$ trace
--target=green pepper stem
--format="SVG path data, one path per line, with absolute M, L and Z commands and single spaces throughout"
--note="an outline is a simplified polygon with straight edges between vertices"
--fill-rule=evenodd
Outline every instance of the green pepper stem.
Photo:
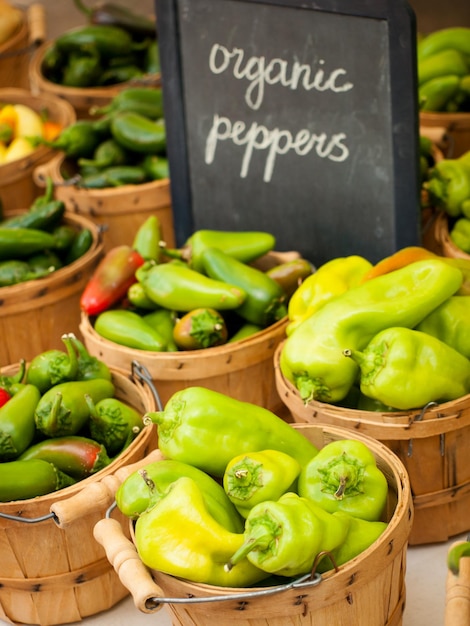
M 66 348 L 69 359 L 69 367 L 66 376 L 71 379 L 75 377 L 77 373 L 78 369 L 78 358 L 76 353 L 74 347 L 72 339 L 73 335 L 69 334 L 64 334 L 61 338 Z
M 460 559 L 463 557 L 470 557 L 470 542 L 466 540 L 466 542 L 458 544 L 454 546 L 449 550 L 447 558 L 447 564 L 448 568 L 453 574 L 457 576 L 460 570 Z
M 57 431 L 59 424 L 60 411 L 62 403 L 62 392 L 57 391 L 54 398 L 52 405 L 51 404 L 50 416 L 49 431 L 53 432 Z
M 249 536 L 245 540 L 244 542 L 224 566 L 224 570 L 228 572 L 238 563 L 245 558 L 246 558 L 249 553 L 258 548 L 265 549 L 274 538 L 272 531 L 268 530 L 265 525 L 259 524 L 250 530 Z

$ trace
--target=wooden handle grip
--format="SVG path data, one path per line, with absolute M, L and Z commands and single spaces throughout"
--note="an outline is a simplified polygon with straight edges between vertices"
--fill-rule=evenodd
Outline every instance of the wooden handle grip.
M 459 565 L 460 563 L 459 573 L 456 575 L 449 570 L 447 575 L 446 586 L 445 626 L 468 626 L 470 623 L 470 557 L 460 557 Z
M 149 571 L 141 561 L 134 545 L 124 534 L 121 526 L 117 520 L 110 518 L 106 518 L 99 521 L 94 528 L 94 536 L 97 542 L 102 545 L 110 562 L 123 585 L 128 589 L 132 596 L 136 607 L 143 613 L 153 613 L 160 609 L 163 605 L 155 601 L 155 598 L 164 597 L 163 591 L 153 580 Z
M 29 40 L 31 44 L 39 45 L 45 41 L 46 37 L 46 28 L 45 11 L 44 6 L 38 3 L 35 3 L 30 5 L 27 12 L 27 16 L 29 32 Z
M 99 481 L 91 483 L 68 499 L 56 502 L 51 505 L 50 511 L 54 514 L 57 525 L 61 528 L 66 528 L 80 517 L 99 511 L 104 511 L 112 505 L 117 490 L 123 481 L 135 471 L 144 466 L 153 462 L 162 460 L 163 456 L 160 450 L 156 449 L 151 451 L 148 455 L 135 463 L 118 468 L 113 474 L 109 474 L 105 476 Z

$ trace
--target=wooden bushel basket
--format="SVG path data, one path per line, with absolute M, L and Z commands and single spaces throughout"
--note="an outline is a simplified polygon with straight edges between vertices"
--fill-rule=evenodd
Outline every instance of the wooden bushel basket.
M 63 350 L 63 344 L 60 339 L 61 335 L 67 332 L 73 332 L 79 337 L 80 308 L 79 303 L 81 295 L 86 285 L 103 254 L 103 246 L 98 228 L 89 219 L 66 212 L 62 222 L 79 230 L 87 228 L 93 233 L 93 242 L 89 250 L 81 257 L 72 263 L 52 273 L 48 276 L 6 287 L 0 287 L 0 333 L 2 337 L 0 348 L 0 364 L 14 363 L 22 359 L 30 360 L 43 351 L 54 348 Z
M 112 607 L 129 593 L 110 566 L 103 549 L 93 538 L 93 527 L 106 511 L 108 504 L 84 493 L 93 492 L 94 485 L 122 472 L 122 481 L 132 467 L 157 447 L 157 434 L 154 426 L 145 426 L 128 448 L 107 467 L 74 485 L 50 494 L 31 499 L 0 503 L 0 619 L 13 623 L 36 624 L 43 626 L 76 622 Z M 111 369 L 116 397 L 132 406 L 143 415 L 150 410 L 156 410 L 157 404 L 152 389 L 132 372 Z M 19 366 L 10 366 L 1 370 L 2 374 L 13 374 Z M 8 519 L 5 515 L 18 517 L 35 521 L 26 523 L 17 519 Z M 58 512 L 63 511 L 63 515 L 56 515 L 56 506 Z
M 405 601 L 406 550 L 413 517 L 413 512 L 409 480 L 402 464 L 387 447 L 367 437 L 340 428 L 321 425 L 293 425 L 320 448 L 332 441 L 345 438 L 354 438 L 366 443 L 376 457 L 378 466 L 385 473 L 389 486 L 389 497 L 384 520 L 388 522 L 388 527 L 375 543 L 357 557 L 344 564 L 336 572 L 332 570 L 321 577 L 308 574 L 300 585 L 284 590 L 275 587 L 234 589 L 194 583 L 146 568 L 137 556 L 134 544 L 125 535 L 120 523 L 112 518 L 103 519 L 95 526 L 94 537 L 105 547 L 108 558 L 114 565 L 124 585 L 130 590 L 137 608 L 144 613 L 152 613 L 164 606 L 168 609 L 174 626 L 262 626 L 270 625 L 289 626 L 353 626 L 401 626 Z
M 35 198 L 43 192 L 42 187 L 35 182 L 33 175 L 34 170 L 38 165 L 46 163 L 55 156 L 55 151 L 45 146 L 39 146 L 33 152 L 26 156 L 0 166 L 0 199 L 5 210 L 22 209 L 31 205 Z M 34 97 L 29 91 L 22 89 L 6 89 L 0 89 L 0 103 L 21 104 L 28 106 L 38 113 L 45 113 L 50 120 L 58 123 L 65 128 L 76 120 L 75 113 L 70 104 L 56 97 L 46 94 Z
M 457 158 L 469 150 L 470 150 L 470 113 L 464 112 L 449 113 L 445 112 L 420 112 L 419 116 L 420 126 L 426 132 L 426 128 L 445 128 L 449 142 L 446 158 Z
M 149 216 L 155 215 L 160 223 L 163 238 L 169 247 L 174 247 L 175 241 L 170 186 L 170 180 L 166 179 L 135 185 L 124 185 L 119 187 L 102 189 L 86 189 L 73 185 L 65 184 L 64 171 L 68 166 L 64 156 L 61 152 L 47 163 L 35 169 L 34 176 L 37 184 L 45 186 L 47 177 L 51 177 L 55 186 L 54 192 L 56 199 L 63 201 L 69 211 L 85 216 L 103 228 L 103 241 L 105 251 L 123 244 L 130 245 L 138 229 Z
M 470 255 L 459 248 L 452 240 L 449 235 L 449 216 L 444 211 L 440 211 L 435 215 L 432 230 L 434 239 L 441 255 L 452 258 L 470 259 Z
M 470 467 L 468 460 L 470 445 L 470 395 L 420 411 L 387 413 L 350 409 L 315 401 L 304 404 L 296 388 L 282 375 L 279 364 L 282 343 L 276 351 L 274 363 L 276 384 L 280 397 L 289 409 L 295 423 L 325 423 L 344 428 L 355 434 L 362 433 L 378 440 L 388 447 L 400 458 L 409 476 L 415 513 L 413 526 L 409 539 L 410 546 L 445 541 L 451 537 L 469 530 L 470 490 Z

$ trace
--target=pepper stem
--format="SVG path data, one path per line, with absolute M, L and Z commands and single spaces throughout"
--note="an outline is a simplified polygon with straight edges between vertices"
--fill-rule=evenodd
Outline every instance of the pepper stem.
M 266 549 L 274 538 L 273 532 L 263 524 L 259 524 L 250 530 L 248 535 L 244 542 L 224 566 L 225 572 L 230 572 L 235 565 L 245 558 L 246 558 L 249 553 L 256 549 Z
M 50 413 L 49 430 L 52 432 L 57 432 L 60 422 L 60 411 L 62 403 L 62 392 L 57 391 L 51 406 Z
M 69 359 L 69 366 L 68 371 L 66 374 L 67 378 L 72 379 L 76 377 L 78 370 L 78 359 L 74 347 L 72 340 L 72 336 L 69 334 L 65 334 L 60 338 L 64 344 L 66 348 Z

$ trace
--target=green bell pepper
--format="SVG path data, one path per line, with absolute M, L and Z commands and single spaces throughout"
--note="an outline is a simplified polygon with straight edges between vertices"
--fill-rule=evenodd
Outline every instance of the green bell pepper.
M 330 513 L 342 511 L 352 516 L 371 521 L 379 520 L 386 504 L 388 493 L 388 485 L 386 477 L 377 466 L 375 457 L 366 445 L 359 440 L 345 439 L 331 442 L 324 446 L 316 456 L 301 471 L 298 481 L 298 494 L 313 501 Z
M 462 272 L 439 259 L 425 259 L 377 277 L 350 289 L 334 298 L 305 320 L 288 336 L 281 350 L 280 367 L 282 373 L 299 391 L 300 397 L 306 402 L 314 399 L 331 403 L 341 401 L 349 392 L 358 374 L 358 365 L 351 359 L 344 359 L 343 349 L 362 350 L 377 332 L 394 325 L 413 327 L 438 306 L 459 289 L 463 281 Z
M 163 411 L 147 413 L 143 420 L 148 419 L 157 425 L 159 447 L 165 457 L 191 464 L 214 476 L 222 478 L 229 461 L 239 454 L 269 449 L 278 450 L 290 455 L 302 466 L 319 451 L 304 435 L 267 409 L 203 387 L 189 387 L 173 393 Z
M 430 402 L 443 402 L 457 399 L 470 393 L 470 360 L 456 350 L 439 339 L 421 331 L 400 327 L 392 326 L 376 334 L 363 351 L 345 350 L 346 355 L 352 358 L 360 366 L 360 384 L 361 392 L 397 409 L 406 410 L 421 408 Z
M 468 358 L 470 358 L 470 298 L 467 296 L 462 296 L 456 295 L 449 298 L 435 309 L 416 326 L 415 329 L 436 337 Z

